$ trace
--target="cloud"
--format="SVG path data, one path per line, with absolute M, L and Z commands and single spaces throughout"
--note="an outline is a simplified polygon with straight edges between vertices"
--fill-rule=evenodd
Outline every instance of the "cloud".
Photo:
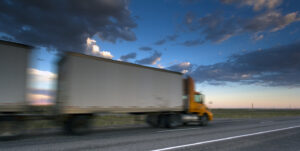
M 52 89 L 41 89 L 33 88 L 29 88 L 28 91 L 27 96 L 26 94 L 27 99 L 31 105 L 50 105 L 56 102 L 55 101 L 56 90 Z
M 222 16 L 221 15 L 220 13 L 216 13 L 214 14 L 209 14 L 201 18 L 199 18 L 199 29 L 202 29 L 202 33 L 206 34 L 205 35 L 205 39 L 208 40 L 215 42 L 221 42 L 228 39 L 234 35 L 239 31 L 239 25 L 236 18 L 234 17 L 226 18 Z
M 158 45 L 162 45 L 166 43 L 166 40 L 164 39 L 162 39 L 157 41 L 153 44 Z
M 169 41 L 174 41 L 180 36 L 178 34 L 174 34 L 172 35 L 168 35 L 164 38 L 155 42 L 154 44 L 157 45 L 162 45 Z
M 139 50 L 146 51 L 151 51 L 152 49 L 153 48 L 146 46 L 142 46 L 144 47 L 140 47 Z
M 159 61 L 160 61 L 162 54 L 159 52 L 156 51 L 150 56 L 136 61 L 136 63 L 140 64 L 149 65 L 154 65 Z
M 165 38 L 170 41 L 174 41 L 180 36 L 176 34 L 172 34 L 174 35 L 169 35 Z
M 160 64 L 157 64 L 157 67 L 161 69 L 162 69 L 166 68 Z
M 55 99 L 54 97 L 49 95 L 41 94 L 28 93 L 27 95 L 27 99 L 30 103 L 32 105 L 49 105 L 53 104 Z
M 237 82 L 247 84 L 256 84 L 272 86 L 279 86 L 300 87 L 300 41 L 288 45 L 275 47 L 259 51 L 255 51 L 239 55 L 232 55 L 227 61 L 211 65 L 206 65 L 198 66 L 196 70 L 190 74 L 195 78 L 197 82 L 220 83 L 233 82 Z
M 205 36 L 204 40 L 219 43 L 224 41 L 234 36 L 246 33 L 270 32 L 275 32 L 282 29 L 291 24 L 295 22 L 300 21 L 300 16 L 299 18 L 298 12 L 294 12 L 284 15 L 279 12 L 275 11 L 266 11 L 268 12 L 261 13 L 251 18 L 242 18 L 234 16 L 228 17 L 224 17 L 221 13 L 217 13 L 209 14 L 203 17 L 198 18 L 198 22 L 195 22 L 187 26 L 191 32 L 199 31 Z M 264 37 L 260 36 L 261 40 Z
M 28 71 L 28 72 L 30 75 L 31 76 L 36 79 L 35 80 L 35 81 L 46 82 L 50 82 L 48 81 L 55 80 L 57 78 L 57 74 L 47 71 L 44 71 L 33 68 L 29 68 Z
M 203 40 L 198 39 L 194 40 L 187 40 L 180 44 L 188 47 L 200 45 L 204 43 L 206 41 Z
M 36 46 L 55 48 L 59 50 L 77 51 L 81 51 L 85 49 L 85 42 L 88 37 L 97 36 L 103 40 L 113 42 L 119 39 L 129 41 L 133 41 L 137 39 L 132 29 L 137 26 L 128 9 L 129 2 L 126 0 L 90 0 L 86 1 L 76 0 L 63 0 L 65 1 L 55 0 L 48 1 L 30 0 L 23 1 L 15 0 L 4 0 L 0 2 L 0 32 L 4 33 L 12 37 L 17 41 Z
M 281 13 L 274 11 L 269 11 L 271 12 L 264 13 L 254 17 L 254 18 L 247 20 L 246 19 L 244 26 L 241 28 L 246 31 L 257 32 L 262 31 L 269 30 L 272 32 L 274 32 L 280 30 L 284 28 L 288 25 L 294 22 L 299 21 L 300 21 L 300 17 L 298 16 L 298 12 L 294 12 L 284 15 L 281 14 Z
M 113 57 L 113 55 L 108 51 L 101 51 L 99 46 L 97 45 L 96 40 L 89 38 L 87 38 L 86 42 L 86 46 L 85 53 L 89 55 L 92 55 L 105 58 L 112 59 Z
M 190 12 L 188 12 L 185 17 L 185 23 L 188 24 L 192 24 L 195 19 L 195 14 L 194 14 Z
M 255 42 L 256 41 L 260 40 L 264 38 L 264 35 L 262 34 L 255 33 L 252 38 Z
M 134 52 L 127 54 L 120 57 L 120 60 L 123 61 L 128 61 L 130 59 L 135 59 L 137 55 L 135 52 Z
M 253 10 L 258 11 L 264 9 L 262 8 L 273 9 L 279 6 L 282 2 L 282 0 L 219 0 L 222 2 L 228 4 L 237 3 L 242 6 L 248 6 L 253 7 Z
M 186 73 L 190 72 L 192 69 L 192 67 L 195 65 L 193 65 L 189 62 L 181 62 L 183 63 L 179 63 L 168 67 L 167 69 L 174 71 L 180 72 L 185 74 Z
M 28 78 L 29 84 L 29 86 L 32 90 L 32 88 L 41 89 L 54 89 L 55 87 L 57 76 L 57 74 L 52 72 L 48 71 L 39 70 L 34 68 L 29 68 L 27 71 L 29 75 L 29 80 Z

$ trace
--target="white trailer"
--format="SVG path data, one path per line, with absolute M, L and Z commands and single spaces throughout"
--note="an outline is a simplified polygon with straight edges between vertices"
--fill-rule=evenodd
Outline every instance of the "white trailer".
M 58 102 L 61 106 L 61 113 L 69 114 L 104 112 L 110 112 L 133 113 L 144 112 L 183 111 L 183 102 L 182 98 L 183 94 L 182 74 L 180 73 L 166 70 L 147 67 L 135 64 L 117 61 L 75 53 L 68 52 L 60 63 L 58 87 Z
M 0 72 L 1 70 L 0 79 L 0 111 L 2 114 L 9 113 L 13 113 L 20 112 L 24 111 L 24 106 L 26 103 L 26 85 L 27 75 L 28 55 L 32 47 L 26 45 L 15 43 L 0 40 Z
M 26 93 L 27 69 L 29 54 L 33 47 L 17 43 L 5 41 L 0 40 L 0 101 L 0 137 L 5 136 L 16 136 L 21 133 L 23 125 L 22 122 L 23 120 L 23 116 L 26 111 L 26 103 L 27 105 L 26 97 Z

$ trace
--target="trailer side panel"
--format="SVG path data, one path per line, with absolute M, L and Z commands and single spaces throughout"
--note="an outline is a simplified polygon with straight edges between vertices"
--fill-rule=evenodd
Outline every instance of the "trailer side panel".
M 67 113 L 90 112 L 100 112 L 104 111 L 115 112 L 145 112 L 168 111 L 179 111 L 183 110 L 182 93 L 182 76 L 181 74 L 141 67 L 133 64 L 122 63 L 105 59 L 95 59 L 88 57 L 69 55 L 63 64 L 67 66 L 63 67 L 64 71 L 62 76 L 65 81 L 61 89 L 65 91 L 59 94 L 63 95 L 61 102 L 63 102 L 64 109 L 63 111 Z
M 1 42 L 0 45 L 0 72 L 1 70 L 0 79 L 0 112 L 16 112 L 20 111 L 25 103 L 26 93 L 26 81 L 27 75 L 26 77 L 27 70 L 28 56 L 29 48 L 23 47 L 14 46 L 13 43 Z

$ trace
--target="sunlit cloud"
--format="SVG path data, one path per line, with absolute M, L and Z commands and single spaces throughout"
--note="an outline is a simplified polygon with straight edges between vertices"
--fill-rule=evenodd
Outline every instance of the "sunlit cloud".
M 272 9 L 276 8 L 278 6 L 282 3 L 282 0 L 220 0 L 224 3 L 230 4 L 231 3 L 237 3 L 241 5 L 241 6 L 246 5 L 244 6 L 249 6 L 253 7 L 253 10 L 256 11 L 262 10 L 263 8 Z
M 162 64 L 157 64 L 157 67 L 161 69 L 164 69 L 164 66 L 160 65 Z
M 88 37 L 86 41 L 87 46 L 88 45 L 92 45 L 90 44 L 96 43 L 96 41 Z
M 28 72 L 30 76 L 32 80 L 33 79 L 34 82 L 49 82 L 55 80 L 56 80 L 57 76 L 57 74 L 47 71 L 44 71 L 32 68 L 30 68 L 29 67 Z
M 183 62 L 179 64 L 179 66 L 184 67 L 189 67 L 191 65 L 190 62 Z
M 111 52 L 107 51 L 102 51 L 99 45 L 97 45 L 96 40 L 89 38 L 87 38 L 86 43 L 86 48 L 85 52 L 86 54 L 100 57 L 111 59 L 113 58 L 113 54 L 112 56 Z
M 171 70 L 183 73 L 184 74 L 191 72 L 193 65 L 189 62 L 180 62 L 182 63 L 175 64 L 167 68 L 170 70 Z
M 181 72 L 184 74 L 190 71 L 186 70 L 182 70 Z
M 49 105 L 53 104 L 54 97 L 49 95 L 43 94 L 38 94 L 31 93 L 27 94 L 27 100 L 29 100 L 29 103 L 33 105 Z

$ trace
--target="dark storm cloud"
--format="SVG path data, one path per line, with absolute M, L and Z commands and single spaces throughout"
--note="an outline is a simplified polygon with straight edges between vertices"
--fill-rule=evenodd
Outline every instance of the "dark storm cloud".
M 128 61 L 130 59 L 135 59 L 137 55 L 134 51 L 133 53 L 131 53 L 121 56 L 120 59 L 122 61 Z
M 136 40 L 135 34 L 132 32 L 132 28 L 137 26 L 132 17 L 128 8 L 128 0 L 90 0 L 86 1 L 78 0 L 51 0 L 47 1 L 35 0 L 2 0 L 0 3 L 0 32 L 12 36 L 17 41 L 37 46 L 51 47 L 61 50 L 69 50 L 78 51 L 83 50 L 86 39 L 95 35 L 104 40 L 114 42 L 118 39 L 124 39 L 122 40 L 132 41 Z
M 189 40 L 185 41 L 182 43 L 180 44 L 188 47 L 190 47 L 200 45 L 204 43 L 206 41 L 198 39 L 197 39 L 195 40 Z
M 219 83 L 230 82 L 253 83 L 264 85 L 275 86 L 300 86 L 300 40 L 298 42 L 291 44 L 283 46 L 275 47 L 268 49 L 256 51 L 240 55 L 234 55 L 230 57 L 227 61 L 211 65 L 203 66 L 198 66 L 196 70 L 191 74 L 198 82 L 205 82 Z
M 146 46 L 142 46 L 144 47 L 140 47 L 139 50 L 144 51 L 151 51 L 152 49 L 153 48 Z
M 136 61 L 136 63 L 140 64 L 149 65 L 153 65 L 157 63 L 157 61 L 159 61 L 162 55 L 160 52 L 155 51 L 151 56 L 141 59 Z

